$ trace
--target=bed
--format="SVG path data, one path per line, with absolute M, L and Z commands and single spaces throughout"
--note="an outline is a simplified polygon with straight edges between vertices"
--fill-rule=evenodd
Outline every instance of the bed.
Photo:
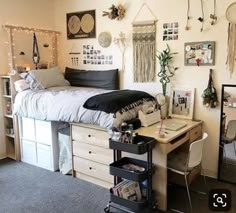
M 119 127 L 123 121 L 134 119 L 138 115 L 138 111 L 142 108 L 143 104 L 151 104 L 154 100 L 150 95 L 140 91 L 125 90 L 120 92 L 114 92 L 114 90 L 118 89 L 118 70 L 100 71 L 88 71 L 74 70 L 68 67 L 66 70 L 65 76 L 69 81 L 72 86 L 55 86 L 49 87 L 48 85 L 43 89 L 36 90 L 28 89 L 18 93 L 15 98 L 14 109 L 14 113 L 18 115 L 18 116 L 32 118 L 40 120 L 54 121 L 73 122 L 97 125 L 104 128 L 109 129 L 113 127 Z M 84 107 L 85 104 L 88 99 L 96 95 L 101 95 L 107 92 L 106 103 L 105 100 L 105 96 L 97 97 L 96 103 L 93 103 L 96 107 L 91 109 Z M 141 95 L 132 101 L 131 100 L 137 92 Z M 118 105 L 128 96 L 130 96 L 123 105 Z M 126 104 L 130 106 L 128 110 L 124 110 Z M 101 108 L 96 108 L 99 104 L 104 106 Z M 105 105 L 111 106 L 109 110 Z M 120 95 L 115 99 L 112 97 Z M 132 106 L 135 101 L 136 105 Z M 136 104 L 138 100 L 140 104 Z M 109 96 L 108 92 L 112 94 Z M 48 71 L 44 71 L 45 74 Z M 41 79 L 42 82 L 45 79 Z M 114 107 L 116 107 L 114 112 Z
M 14 104 L 14 113 L 18 116 L 20 131 L 21 161 L 54 171 L 58 170 L 58 153 L 57 132 L 59 128 L 63 127 L 69 123 L 78 124 L 83 124 L 83 127 L 76 128 L 73 132 L 81 137 L 86 133 L 89 137 L 79 139 L 84 142 L 88 139 L 90 146 L 97 143 L 101 134 L 103 135 L 102 143 L 106 143 L 107 148 L 108 140 L 109 136 L 107 132 L 112 128 L 119 128 L 122 122 L 131 120 L 137 117 L 138 111 L 142 108 L 144 104 L 156 104 L 152 98 L 148 99 L 149 95 L 141 100 L 131 101 L 133 97 L 133 91 L 128 90 L 124 91 L 126 95 L 121 99 L 112 100 L 114 92 L 124 93 L 118 90 L 118 70 L 100 71 L 95 71 L 75 70 L 70 68 L 66 68 L 65 77 L 71 84 L 69 87 L 63 76 L 57 76 L 58 72 L 54 70 L 35 71 L 31 77 L 36 78 L 36 82 L 28 79 L 31 83 L 31 89 L 26 89 L 17 93 Z M 95 106 L 99 100 L 100 106 L 107 109 L 94 108 L 94 98 L 100 97 L 95 102 Z M 92 105 L 92 109 L 84 108 L 85 103 Z M 128 99 L 129 103 L 126 107 L 125 102 L 122 103 L 122 99 Z M 104 148 L 104 153 L 107 153 L 107 149 Z M 58 87 L 58 81 L 61 82 Z M 107 99 L 108 103 L 103 101 Z M 125 96 L 130 95 L 130 97 Z M 119 105 L 121 103 L 124 105 Z

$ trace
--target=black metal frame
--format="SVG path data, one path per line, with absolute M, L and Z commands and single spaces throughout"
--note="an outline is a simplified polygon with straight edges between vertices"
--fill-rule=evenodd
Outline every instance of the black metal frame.
M 152 176 L 154 169 L 153 170 L 152 155 L 152 151 L 153 145 L 149 143 L 147 143 L 147 162 L 146 160 L 148 173 L 147 180 L 148 184 L 147 189 L 147 194 L 148 208 L 153 210 L 157 209 L 157 205 L 155 199 L 154 193 L 152 187 Z M 121 210 L 125 212 L 132 213 L 136 213 L 129 209 L 129 208 L 124 206 L 124 207 L 119 205 L 119 206 L 111 201 L 109 201 L 105 209 L 103 210 L 106 212 L 110 212 L 110 207 Z M 113 149 L 113 158 L 114 162 L 120 160 L 122 157 L 122 152 L 121 150 Z M 114 185 L 116 185 L 120 182 L 123 180 L 120 177 L 116 176 L 114 176 Z M 143 212 L 144 209 L 139 209 Z
M 224 100 L 223 102 L 224 94 L 224 88 L 227 87 L 236 87 L 236 85 L 230 84 L 222 84 L 221 93 L 221 103 L 220 120 L 220 124 L 219 141 L 219 147 L 221 143 L 222 133 L 222 122 L 223 114 Z M 218 170 L 218 180 L 223 182 L 235 184 L 236 182 L 232 182 L 224 180 L 220 178 L 221 166 L 220 168 L 221 161 L 221 157 L 223 153 L 224 152 L 220 149 L 219 150 Z

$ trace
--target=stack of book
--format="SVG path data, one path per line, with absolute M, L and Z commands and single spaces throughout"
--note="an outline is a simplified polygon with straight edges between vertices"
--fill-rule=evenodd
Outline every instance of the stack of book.
M 140 201 L 142 198 L 142 196 L 139 184 L 140 183 L 129 180 L 124 180 L 112 188 L 113 194 L 122 198 L 133 201 Z
M 10 80 L 8 79 L 3 79 L 4 90 L 3 93 L 5 95 L 11 95 L 10 84 Z

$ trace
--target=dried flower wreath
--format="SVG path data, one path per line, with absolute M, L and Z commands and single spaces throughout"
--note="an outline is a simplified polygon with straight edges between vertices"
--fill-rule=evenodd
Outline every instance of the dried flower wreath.
M 109 16 L 107 17 L 111 19 L 115 19 L 119 20 L 123 19 L 125 15 L 125 8 L 120 4 L 116 6 L 114 5 L 113 5 L 109 8 L 110 12 L 104 11 L 103 12 L 103 16 Z

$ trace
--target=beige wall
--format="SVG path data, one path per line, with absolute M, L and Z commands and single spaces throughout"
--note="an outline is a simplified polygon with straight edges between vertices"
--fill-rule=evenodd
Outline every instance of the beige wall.
M 51 29 L 54 27 L 53 24 L 53 2 L 49 0 L 7 0 L 9 1 L 4 0 L 0 0 L 0 25 L 9 24 L 13 25 L 17 25 L 31 27 Z M 0 26 L 0 74 L 4 74 L 8 72 L 8 50 L 6 42 L 8 41 L 7 33 Z M 2 107 L 0 103 L 0 121 L 1 119 L 0 126 L 0 159 L 5 153 L 5 146 L 3 140 L 4 140 L 3 125 L 3 117 L 1 107 Z
M 192 30 L 185 31 L 186 11 L 187 8 L 186 1 L 166 0 L 146 0 L 146 2 L 153 11 L 158 20 L 157 25 L 157 49 L 161 50 L 166 47 L 166 42 L 162 42 L 162 25 L 166 22 L 179 22 L 179 40 L 168 42 L 172 50 L 179 53 L 175 59 L 175 66 L 179 67 L 172 84 L 175 86 L 188 86 L 196 88 L 196 98 L 194 114 L 194 119 L 200 119 L 204 121 L 204 130 L 209 133 L 209 139 L 206 144 L 204 153 L 203 166 L 207 171 L 208 175 L 216 177 L 217 173 L 218 157 L 218 148 L 219 126 L 220 108 L 213 109 L 209 109 L 202 106 L 201 94 L 207 85 L 209 72 L 209 68 L 214 68 L 214 80 L 219 96 L 222 83 L 236 83 L 236 75 L 234 74 L 231 80 L 225 66 L 227 47 L 227 30 L 228 24 L 225 18 L 225 11 L 228 6 L 234 0 L 217 1 L 217 12 L 218 20 L 216 25 L 210 26 L 210 14 L 213 13 L 213 1 L 209 0 L 204 1 L 205 20 L 204 27 L 204 31 L 200 32 L 201 23 L 197 20 L 201 15 L 200 1 L 191 1 L 191 6 L 190 13 L 192 18 L 189 22 Z M 129 45 L 125 55 L 126 59 L 126 68 L 122 75 L 122 83 L 123 87 L 143 90 L 155 94 L 162 91 L 158 80 L 153 83 L 133 83 L 132 52 L 132 23 L 139 9 L 144 1 L 142 0 L 132 0 L 114 1 L 106 0 L 100 1 L 88 0 L 84 1 L 72 0 L 55 0 L 55 28 L 63 33 L 60 41 L 61 45 L 60 57 L 59 61 L 62 68 L 65 66 L 71 66 L 69 53 L 72 46 L 75 45 L 82 51 L 82 45 L 87 44 L 93 44 L 95 48 L 99 48 L 105 53 L 112 54 L 115 59 L 115 63 L 110 67 L 116 67 L 121 68 L 121 54 L 115 43 L 106 49 L 100 47 L 96 39 L 66 40 L 66 13 L 94 9 L 96 9 L 96 17 L 97 37 L 101 31 L 109 31 L 115 38 L 121 30 L 127 35 Z M 183 52 L 184 46 L 184 42 L 194 42 L 196 41 L 216 41 L 216 61 L 215 66 L 198 67 L 192 66 L 184 66 L 184 57 Z M 113 4 L 123 3 L 127 9 L 126 17 L 121 21 L 111 20 L 106 17 L 102 17 L 102 11 L 106 10 Z M 80 55 L 80 68 L 95 69 L 111 68 L 108 66 L 103 66 L 95 67 L 95 65 L 82 65 L 82 55 Z M 147 20 L 150 16 L 147 11 L 143 10 L 137 20 Z M 160 67 L 157 66 L 157 72 Z
M 230 78 L 225 66 L 227 47 L 227 22 L 224 15 L 227 7 L 234 0 L 217 1 L 217 11 L 218 21 L 215 26 L 210 26 L 209 14 L 213 12 L 213 2 L 209 0 L 204 1 L 204 7 L 206 20 L 204 28 L 204 32 L 200 33 L 200 23 L 196 20 L 201 14 L 201 10 L 199 1 L 191 1 L 191 19 L 190 21 L 191 31 L 185 31 L 186 11 L 187 6 L 185 1 L 178 1 L 178 6 L 175 0 L 146 0 L 146 2 L 152 10 L 158 20 L 157 25 L 157 49 L 161 50 L 166 47 L 166 42 L 162 42 L 162 24 L 168 22 L 179 22 L 179 40 L 168 42 L 172 50 L 179 53 L 175 59 L 175 66 L 180 67 L 171 83 L 175 86 L 186 86 L 195 87 L 196 89 L 194 118 L 204 120 L 204 128 L 209 134 L 209 139 L 205 147 L 203 164 L 209 176 L 216 176 L 217 172 L 218 154 L 219 120 L 220 111 L 219 107 L 215 109 L 207 109 L 202 106 L 201 94 L 207 85 L 209 68 L 214 68 L 214 80 L 219 96 L 221 83 L 236 83 L 236 75 Z M 122 87 L 127 88 L 140 89 L 155 94 L 162 91 L 158 79 L 153 83 L 134 83 L 133 78 L 132 55 L 132 23 L 144 0 L 131 0 L 115 1 L 105 0 L 101 1 L 87 0 L 56 0 L 52 1 L 44 0 L 39 1 L 33 0 L 23 0 L 19 1 L 15 0 L 0 0 L 0 24 L 10 24 L 48 28 L 55 26 L 55 30 L 61 31 L 59 60 L 62 70 L 66 66 L 72 66 L 69 53 L 74 46 L 82 52 L 82 45 L 91 44 L 97 49 L 101 49 L 103 54 L 109 55 L 110 53 L 114 58 L 114 64 L 105 66 L 85 65 L 82 64 L 82 55 L 79 55 L 80 68 L 91 69 L 107 69 L 115 67 L 121 68 L 121 54 L 117 46 L 113 44 L 108 48 L 105 49 L 99 46 L 97 39 L 66 40 L 66 13 L 87 10 L 96 9 L 97 37 L 101 31 L 109 31 L 116 38 L 120 31 L 124 32 L 128 39 L 128 47 L 125 56 L 125 71 L 121 73 Z M 205 41 L 203 40 L 216 41 L 216 62 L 214 67 L 188 67 L 184 66 L 183 56 L 184 42 Z M 113 4 L 123 3 L 127 9 L 126 17 L 121 21 L 111 20 L 106 17 L 102 17 L 102 11 L 106 10 Z M 8 70 L 8 62 L 6 46 L 4 43 L 7 40 L 6 33 L 0 28 L 0 43 L 1 47 L 0 58 L 0 73 L 6 73 Z M 145 20 L 150 19 L 150 15 L 147 10 L 144 10 L 136 20 Z M 3 143 L 1 138 L 0 148 L 0 156 L 4 148 Z M 3 137 L 2 127 L 0 133 L 2 139 Z M 157 66 L 157 72 L 160 67 Z

